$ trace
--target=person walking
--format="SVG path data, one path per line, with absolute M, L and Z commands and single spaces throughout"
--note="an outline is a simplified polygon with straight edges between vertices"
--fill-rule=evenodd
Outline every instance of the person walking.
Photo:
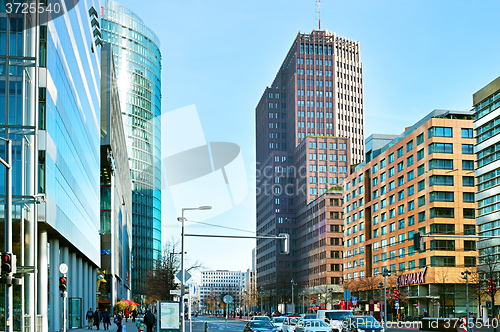
M 107 309 L 106 307 L 105 309 L 101 316 L 103 322 L 104 330 L 109 330 L 110 322 L 110 314 Z
M 125 311 L 125 317 L 127 323 L 128 321 L 129 315 L 130 313 L 128 308 L 126 308 Z
M 94 313 L 94 324 L 98 330 L 100 329 L 101 313 L 98 308 L 97 308 Z
M 138 312 L 136 307 L 132 312 L 132 322 L 135 322 L 138 315 Z
M 119 312 L 115 315 L 114 320 L 114 322 L 117 326 L 117 332 L 122 332 L 122 322 L 123 318 L 120 312 Z
M 86 318 L 88 323 L 88 329 L 93 329 L 93 317 L 94 315 L 91 307 L 87 312 L 86 314 Z
M 147 328 L 147 332 L 153 332 L 153 327 L 155 323 L 155 317 L 153 313 L 148 309 L 144 317 L 144 322 Z

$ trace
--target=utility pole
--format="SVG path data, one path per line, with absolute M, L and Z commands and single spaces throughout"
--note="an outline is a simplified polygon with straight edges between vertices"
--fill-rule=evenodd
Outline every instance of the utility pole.
M 386 277 L 391 275 L 391 272 L 385 267 L 384 266 L 382 274 L 384 278 L 384 331 L 387 331 L 387 304 L 386 281 Z
M 466 327 L 468 331 L 469 323 L 469 303 L 468 284 L 468 276 L 471 275 L 471 272 L 467 269 L 461 273 L 463 277 L 461 278 L 464 279 L 466 282 L 466 323 Z M 471 327 L 471 332 L 472 332 L 472 328 Z

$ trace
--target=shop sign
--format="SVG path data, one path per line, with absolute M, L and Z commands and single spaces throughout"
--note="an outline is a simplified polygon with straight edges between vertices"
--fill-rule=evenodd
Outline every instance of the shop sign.
M 427 267 L 425 267 L 423 271 L 419 272 L 406 274 L 398 276 L 397 275 L 396 283 L 397 281 L 397 286 L 405 286 L 417 284 L 421 283 L 425 283 L 425 273 L 427 269 Z

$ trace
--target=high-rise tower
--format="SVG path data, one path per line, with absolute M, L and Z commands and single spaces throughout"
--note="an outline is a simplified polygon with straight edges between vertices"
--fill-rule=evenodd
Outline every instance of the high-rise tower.
M 349 165 L 359 163 L 364 160 L 364 121 L 362 68 L 360 60 L 359 43 L 349 40 L 327 31 L 314 31 L 309 34 L 298 34 L 271 86 L 267 87 L 256 108 L 257 190 L 257 234 L 291 233 L 292 251 L 289 256 L 276 256 L 276 245 L 270 240 L 258 240 L 256 252 L 258 285 L 267 288 L 270 296 L 285 296 L 292 278 L 302 287 L 315 287 L 321 285 L 334 285 L 335 291 L 340 291 L 341 271 L 329 268 L 341 264 L 343 227 L 340 185 L 348 174 Z M 286 283 L 286 290 L 281 291 L 278 285 Z
M 161 138 L 160 128 L 161 98 L 161 54 L 159 48 L 160 43 L 158 38 L 133 11 L 111 0 L 104 1 L 102 22 L 103 40 L 112 44 L 118 84 L 133 185 L 132 250 L 133 259 L 132 280 L 132 289 L 135 295 L 140 293 L 148 269 L 152 268 L 161 255 L 161 180 L 160 176 Z

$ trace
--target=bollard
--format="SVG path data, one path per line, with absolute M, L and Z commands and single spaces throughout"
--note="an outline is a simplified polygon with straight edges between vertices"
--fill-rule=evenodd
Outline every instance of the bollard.
M 204 328 L 204 332 L 208 332 L 208 323 L 209 322 L 205 321 Z

